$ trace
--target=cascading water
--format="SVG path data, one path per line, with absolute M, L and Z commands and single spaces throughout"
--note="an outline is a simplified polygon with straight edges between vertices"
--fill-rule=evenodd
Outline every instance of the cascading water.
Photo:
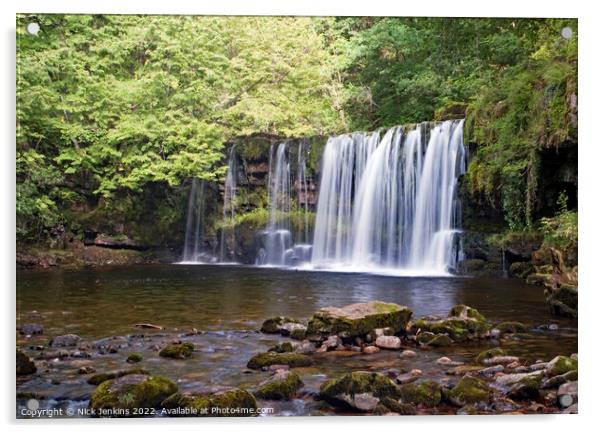
M 236 241 L 234 226 L 236 214 L 236 193 L 237 185 L 236 181 L 237 169 L 236 160 L 235 147 L 233 144 L 229 153 L 228 166 L 224 185 L 223 220 L 223 226 L 221 231 L 220 244 L 220 262 L 228 262 L 230 254 L 235 259 Z M 232 253 L 227 252 L 229 249 Z
M 212 256 L 203 251 L 204 227 L 205 201 L 205 181 L 194 178 L 192 182 L 189 196 L 185 237 L 182 262 L 198 263 L 211 262 L 213 258 Z
M 258 234 L 258 241 L 260 245 L 255 264 L 277 266 L 297 264 L 309 261 L 311 250 L 311 245 L 294 243 L 291 228 L 291 212 L 292 208 L 291 183 L 291 169 L 289 161 L 289 143 L 284 142 L 275 147 L 271 145 L 270 152 L 268 183 L 269 215 L 267 227 Z M 298 203 L 301 203 L 300 197 L 303 189 L 307 198 L 307 179 L 304 153 L 308 150 L 300 144 L 298 150 L 297 179 L 295 183 L 297 190 Z M 305 214 L 303 218 L 307 218 L 307 199 L 305 199 Z M 298 232 L 298 240 L 301 236 Z
M 393 272 L 411 275 L 444 275 L 455 269 L 459 254 L 459 206 L 456 193 L 458 176 L 465 172 L 465 157 L 462 139 L 463 121 L 448 121 L 434 125 L 429 132 L 427 145 L 425 125 L 419 125 L 406 135 L 400 127 L 390 128 L 381 139 L 379 133 L 355 133 L 330 138 L 324 151 L 322 162 L 322 174 L 311 263 L 314 268 L 361 271 Z

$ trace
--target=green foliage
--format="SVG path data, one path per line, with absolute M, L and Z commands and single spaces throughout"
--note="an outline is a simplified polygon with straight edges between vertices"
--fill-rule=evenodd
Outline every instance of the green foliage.
M 558 210 L 555 216 L 550 218 L 542 218 L 540 223 L 542 231 L 544 235 L 544 245 L 565 251 L 576 250 L 578 243 L 578 215 L 577 211 L 568 210 L 566 193 L 561 193 L 557 202 Z

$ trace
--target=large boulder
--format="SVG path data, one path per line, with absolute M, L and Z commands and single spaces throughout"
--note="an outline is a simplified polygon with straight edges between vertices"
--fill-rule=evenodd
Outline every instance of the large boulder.
M 177 392 L 177 385 L 168 379 L 163 377 L 140 374 L 124 375 L 122 377 L 102 382 L 96 389 L 92 395 L 89 404 L 90 408 L 96 411 L 96 415 L 101 416 L 133 416 L 132 410 L 140 408 L 159 408 L 162 401 L 171 395 Z
M 464 376 L 450 391 L 446 393 L 446 398 L 453 404 L 461 407 L 469 404 L 473 404 L 483 402 L 489 402 L 493 393 L 492 389 L 487 384 L 487 383 L 480 379 L 468 376 Z
M 451 310 L 447 318 L 429 316 L 420 318 L 414 322 L 412 327 L 415 333 L 419 335 L 427 332 L 434 334 L 445 334 L 455 342 L 460 342 L 472 339 L 485 337 L 493 327 L 477 309 L 464 305 L 456 305 Z M 419 342 L 424 343 L 428 343 L 425 336 Z
M 19 350 L 16 350 L 16 375 L 27 375 L 35 373 L 37 369 L 34 363 L 26 354 Z
M 312 359 L 308 356 L 303 354 L 286 352 L 287 353 L 268 352 L 264 353 L 261 353 L 254 356 L 247 362 L 247 367 L 251 369 L 260 369 L 264 367 L 268 367 L 271 365 L 287 365 L 292 368 L 297 367 L 306 367 L 313 364 Z
M 404 330 L 411 317 L 412 312 L 409 308 L 395 304 L 376 301 L 365 303 L 357 303 L 340 308 L 334 307 L 326 307 L 319 310 L 308 320 L 307 335 L 317 335 L 323 338 L 335 334 L 342 338 L 363 336 L 372 332 L 378 328 L 391 328 L 394 334 Z
M 396 400 L 400 397 L 399 389 L 391 379 L 379 373 L 358 371 L 346 374 L 340 377 L 327 381 L 320 386 L 320 397 L 332 404 L 340 406 L 347 407 L 360 411 L 373 411 L 386 396 Z
M 289 400 L 293 398 L 299 388 L 303 387 L 303 383 L 297 374 L 289 370 L 278 370 L 275 374 L 260 384 L 258 389 L 255 393 L 257 398 L 271 400 Z
M 257 403 L 253 395 L 244 389 L 227 387 L 209 387 L 188 390 L 175 393 L 164 400 L 161 404 L 167 415 L 172 416 L 256 416 L 258 412 L 257 409 Z
M 441 387 L 436 381 L 430 380 L 426 380 L 418 383 L 409 383 L 401 386 L 400 388 L 401 400 L 405 403 L 424 406 L 427 407 L 435 407 L 440 403 L 442 398 Z

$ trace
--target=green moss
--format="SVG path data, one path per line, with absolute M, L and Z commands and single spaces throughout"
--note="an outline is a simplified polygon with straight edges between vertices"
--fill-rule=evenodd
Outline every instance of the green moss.
M 127 375 L 120 378 L 105 381 L 99 385 L 92 395 L 89 404 L 90 408 L 95 410 L 110 409 L 158 408 L 165 398 L 177 392 L 177 386 L 171 381 L 163 377 L 143 375 L 134 374 L 136 375 Z
M 453 341 L 448 335 L 444 334 L 438 334 L 433 338 L 426 343 L 426 345 L 434 347 L 446 347 L 452 344 L 454 342 Z
M 416 409 L 410 404 L 405 403 L 401 403 L 398 401 L 390 397 L 384 397 L 380 399 L 381 404 L 379 405 L 387 409 L 387 411 L 398 413 L 402 415 L 416 415 Z
M 279 364 L 286 365 L 293 368 L 298 367 L 305 367 L 313 364 L 311 358 L 306 355 L 293 353 L 282 353 L 268 352 L 258 354 L 252 357 L 247 364 L 247 367 L 251 369 L 260 369 L 267 366 Z
M 566 356 L 558 356 L 548 363 L 546 370 L 546 374 L 549 376 L 555 376 L 564 374 L 574 370 L 578 370 L 578 361 Z
M 486 321 L 485 317 L 476 309 L 465 305 L 460 304 L 453 307 L 450 311 L 449 316 L 452 317 L 466 318 L 466 317 L 480 321 Z
M 487 384 L 487 383 L 480 379 L 468 376 L 464 376 L 453 389 L 446 393 L 446 398 L 455 405 L 462 406 L 469 404 L 483 402 L 487 402 L 491 399 L 492 391 Z
M 187 343 L 175 344 L 171 344 L 162 349 L 159 353 L 160 356 L 170 358 L 176 359 L 180 359 L 189 358 L 192 354 L 194 350 L 194 345 L 191 343 L 185 342 Z
M 509 390 L 507 394 L 508 397 L 515 400 L 532 400 L 536 399 L 539 395 L 540 384 L 543 374 L 538 375 L 529 375 L 521 379 L 517 382 L 512 385 Z
M 482 363 L 486 360 L 497 356 L 503 356 L 508 355 L 506 351 L 500 348 L 493 348 L 480 352 L 475 359 L 477 363 Z
M 280 374 L 278 373 L 261 385 L 255 394 L 257 398 L 271 400 L 289 400 L 293 398 L 299 388 L 303 387 L 303 383 L 297 373 L 288 371 Z
M 440 403 L 442 398 L 441 387 L 436 381 L 430 380 L 426 380 L 419 383 L 411 383 L 400 386 L 400 390 L 401 400 L 406 403 L 425 406 L 428 407 L 435 407 Z
M 164 400 L 161 405 L 164 409 L 191 409 L 195 416 L 257 416 L 257 403 L 253 395 L 243 389 L 232 388 L 210 393 L 180 392 L 172 395 Z
M 22 351 L 18 350 L 16 352 L 16 375 L 26 375 L 36 373 L 37 369 L 33 361 L 26 355 Z
M 499 325 L 494 326 L 503 333 L 518 333 L 525 332 L 529 329 L 528 328 L 527 326 L 520 322 L 515 321 L 512 321 L 508 322 L 504 322 L 497 324 Z
M 142 361 L 143 360 L 143 356 L 141 354 L 137 353 L 131 353 L 127 358 L 126 362 L 131 363 L 137 363 Z
M 283 353 L 292 352 L 294 351 L 294 347 L 292 343 L 290 342 L 283 342 L 278 344 L 277 344 L 269 349 L 267 350 L 270 352 Z
M 135 368 L 137 369 L 123 370 L 114 372 L 104 373 L 99 373 L 92 376 L 88 379 L 87 383 L 93 385 L 98 385 L 103 382 L 128 375 L 135 374 L 141 374 L 146 375 L 151 374 L 146 370 L 139 368 Z
M 298 328 L 297 329 L 293 329 L 290 334 L 290 338 L 292 339 L 299 340 L 304 340 L 306 336 L 306 329 Z
M 332 379 L 323 383 L 320 387 L 320 396 L 326 400 L 340 402 L 340 396 L 344 395 L 353 396 L 357 394 L 369 393 L 378 398 L 390 397 L 395 399 L 399 398 L 399 389 L 391 379 L 379 373 L 365 372 L 358 371 L 346 374 L 338 378 Z

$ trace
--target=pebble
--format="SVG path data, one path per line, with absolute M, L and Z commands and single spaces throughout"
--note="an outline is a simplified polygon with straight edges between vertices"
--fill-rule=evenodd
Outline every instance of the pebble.
M 400 355 L 400 358 L 407 359 L 415 358 L 417 357 L 417 353 L 415 351 L 407 349 L 408 350 L 403 350 Z

